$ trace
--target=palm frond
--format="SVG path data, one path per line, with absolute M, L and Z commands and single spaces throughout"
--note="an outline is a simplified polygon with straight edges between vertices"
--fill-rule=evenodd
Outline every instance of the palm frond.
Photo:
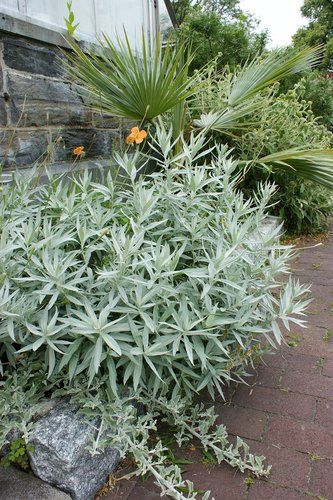
M 182 43 L 177 49 L 170 44 L 162 47 L 160 40 L 156 40 L 153 47 L 148 44 L 144 35 L 142 35 L 142 53 L 137 53 L 133 50 L 125 32 L 125 40 L 117 38 L 117 44 L 112 42 L 105 34 L 100 43 L 100 47 L 98 52 L 85 53 L 75 41 L 71 41 L 72 53 L 67 54 L 67 64 L 68 70 L 73 79 L 80 85 L 84 92 L 86 102 L 90 107 L 115 116 L 139 120 L 150 120 L 167 111 L 183 101 L 198 90 L 198 76 L 188 77 L 188 68 L 192 57 L 182 58 L 185 48 Z
M 320 149 L 308 150 L 291 149 L 288 150 L 268 155 L 257 160 L 256 163 L 263 165 L 270 165 L 277 168 L 283 169 L 290 172 L 292 170 L 298 175 L 304 178 L 333 189 L 333 150 L 324 150 Z
M 227 108 L 222 111 L 212 112 L 206 114 L 202 114 L 199 119 L 194 120 L 194 125 L 199 128 L 221 132 L 228 134 L 228 131 L 239 129 L 246 129 L 253 125 L 253 122 L 247 121 L 244 122 L 243 119 L 257 110 L 258 106 L 257 101 L 250 101 L 234 108 Z
M 283 48 L 272 52 L 267 56 L 261 59 L 257 58 L 245 65 L 237 75 L 236 75 L 229 94 L 228 101 L 229 106 L 233 107 L 253 97 L 254 95 L 288 75 L 308 69 L 318 64 L 322 57 L 322 45 L 317 47 L 307 48 L 300 50 L 296 50 L 287 51 Z

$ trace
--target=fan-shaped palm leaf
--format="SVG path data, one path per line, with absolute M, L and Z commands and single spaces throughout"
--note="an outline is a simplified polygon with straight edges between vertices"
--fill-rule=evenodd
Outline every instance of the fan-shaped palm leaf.
M 269 55 L 261 59 L 255 59 L 243 67 L 240 72 L 236 75 L 229 94 L 228 101 L 229 106 L 233 107 L 251 98 L 256 94 L 274 83 L 291 74 L 308 69 L 318 64 L 322 57 L 322 46 L 316 46 L 318 47 L 306 48 L 302 50 L 296 50 L 287 51 L 284 49 L 279 49 L 270 53 Z
M 227 108 L 222 111 L 212 112 L 206 114 L 202 114 L 199 119 L 194 120 L 194 126 L 199 128 L 221 132 L 228 134 L 228 131 L 239 129 L 245 129 L 254 124 L 250 121 L 244 121 L 243 119 L 257 110 L 259 104 L 254 100 L 250 101 L 234 108 Z
M 104 35 L 99 51 L 86 54 L 74 40 L 70 42 L 73 53 L 67 55 L 67 66 L 70 74 L 81 86 L 85 93 L 87 104 L 91 107 L 116 116 L 139 120 L 145 119 L 150 120 L 171 109 L 198 90 L 198 81 L 196 76 L 188 77 L 188 68 L 192 57 L 182 58 L 185 48 L 182 44 L 177 49 L 169 44 L 162 48 L 160 40 L 156 40 L 152 49 L 142 34 L 142 53 L 137 53 L 133 50 L 125 32 L 125 40 L 117 39 L 117 44 L 113 43 L 108 37 Z
M 323 150 L 319 149 L 311 150 L 303 150 L 291 149 L 269 155 L 268 155 L 257 160 L 256 162 L 262 165 L 270 165 L 274 167 L 281 168 L 288 171 L 293 170 L 300 176 L 333 189 L 333 150 Z

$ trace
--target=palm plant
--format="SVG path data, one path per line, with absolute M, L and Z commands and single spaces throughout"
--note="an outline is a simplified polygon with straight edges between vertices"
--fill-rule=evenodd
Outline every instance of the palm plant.
M 180 142 L 176 140 L 187 131 L 185 123 L 189 123 L 189 128 L 199 129 L 206 133 L 215 131 L 228 135 L 237 130 L 251 126 L 251 116 L 256 109 L 258 96 L 263 91 L 288 75 L 311 68 L 321 62 L 322 46 L 286 51 L 282 49 L 274 51 L 266 56 L 247 62 L 240 71 L 232 77 L 225 105 L 220 109 L 207 109 L 207 113 L 195 118 L 190 115 L 188 121 L 184 118 L 187 111 L 186 103 L 190 97 L 204 90 L 203 79 L 197 74 L 190 76 L 188 70 L 192 59 L 190 54 L 185 57 L 186 47 L 182 42 L 177 48 L 169 43 L 163 48 L 159 39 L 151 46 L 142 34 L 142 44 L 140 53 L 133 50 L 125 33 L 125 41 L 118 39 L 115 44 L 105 35 L 98 51 L 85 53 L 72 37 L 71 40 L 72 54 L 68 55 L 68 70 L 85 94 L 85 100 L 88 106 L 116 116 L 137 120 L 142 124 L 146 122 L 154 124 L 157 119 L 168 119 L 172 128 L 177 152 Z M 290 150 L 259 158 L 247 163 L 287 169 L 294 171 L 299 176 L 333 188 L 333 150 L 288 149 Z
M 185 45 L 181 44 L 175 49 L 171 43 L 162 47 L 161 39 L 157 39 L 153 47 L 147 42 L 146 37 L 142 34 L 141 52 L 137 53 L 132 48 L 126 33 L 124 39 L 117 38 L 117 44 L 113 43 L 108 36 L 103 35 L 98 52 L 85 53 L 75 41 L 71 40 L 72 53 L 67 54 L 67 67 L 70 74 L 81 86 L 85 93 L 85 100 L 90 107 L 115 116 L 142 121 L 150 121 L 168 111 L 183 102 L 198 90 L 198 80 L 196 76 L 188 77 L 188 70 L 191 60 L 191 56 L 184 58 Z

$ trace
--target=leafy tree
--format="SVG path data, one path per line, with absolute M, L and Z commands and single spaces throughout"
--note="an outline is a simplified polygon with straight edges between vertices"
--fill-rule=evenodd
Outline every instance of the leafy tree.
M 201 9 L 197 8 L 190 11 L 180 28 L 180 36 L 191 41 L 193 49 L 195 55 L 191 65 L 191 70 L 199 69 L 212 59 L 218 57 L 220 69 L 228 64 L 232 68 L 262 52 L 266 44 L 267 36 L 265 32 L 259 33 L 255 33 L 254 28 L 255 25 L 252 19 L 244 14 L 239 14 L 238 17 L 231 19 L 224 18 L 216 11 L 212 9 Z
M 293 40 L 296 46 L 307 45 L 313 46 L 321 43 L 326 45 L 324 58 L 323 59 L 322 67 L 326 69 L 333 69 L 333 4 L 332 0 L 304 0 L 304 3 L 301 9 L 302 15 L 310 20 L 309 25 L 299 29 L 294 36 Z
M 218 14 L 222 18 L 229 19 L 233 19 L 238 17 L 242 12 L 239 4 L 239 0 L 198 0 L 197 3 L 203 10 L 210 12 L 214 12 Z
M 182 23 L 193 8 L 198 8 L 208 12 L 214 12 L 218 14 L 221 18 L 226 18 L 230 19 L 237 17 L 241 11 L 239 5 L 239 0 L 174 0 L 172 4 L 179 24 L 183 24 Z

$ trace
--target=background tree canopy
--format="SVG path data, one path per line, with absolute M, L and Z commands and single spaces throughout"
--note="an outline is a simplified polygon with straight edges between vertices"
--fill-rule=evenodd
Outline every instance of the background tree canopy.
M 218 66 L 221 68 L 228 65 L 232 68 L 262 52 L 266 45 L 267 37 L 267 31 L 257 32 L 257 22 L 251 15 L 242 11 L 239 4 L 239 0 L 179 0 L 173 2 L 176 15 L 180 25 L 179 36 L 190 41 L 195 54 L 191 67 L 191 71 L 201 68 L 210 60 L 219 56 Z
M 301 9 L 302 15 L 310 20 L 308 26 L 299 28 L 293 38 L 294 43 L 296 46 L 325 44 L 325 53 L 322 65 L 323 69 L 333 69 L 333 0 L 304 0 L 304 3 Z
M 186 16 L 190 13 L 193 8 L 199 8 L 203 10 L 217 13 L 221 17 L 232 18 L 236 17 L 241 11 L 239 4 L 239 0 L 174 0 L 172 3 L 174 11 L 176 15 L 179 24 L 182 24 L 184 21 Z

